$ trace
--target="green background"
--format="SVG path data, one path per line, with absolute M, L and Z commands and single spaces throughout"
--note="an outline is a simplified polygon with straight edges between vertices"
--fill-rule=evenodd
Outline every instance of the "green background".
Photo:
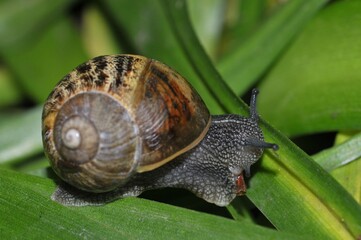
M 361 150 L 361 136 L 358 132 L 361 126 L 361 1 L 355 0 L 328 1 L 324 0 L 292 0 L 283 2 L 260 0 L 237 0 L 165 1 L 159 0 L 125 1 L 107 0 L 103 1 L 37 0 L 0 0 L 0 237 L 5 239 L 14 238 L 33 238 L 67 239 L 72 238 L 175 239 L 354 239 L 361 236 L 361 163 L 359 159 Z M 262 159 L 252 167 L 252 177 L 247 180 L 248 190 L 246 196 L 236 198 L 227 208 L 213 206 L 185 191 L 173 189 L 167 189 L 148 192 L 137 198 L 127 198 L 99 207 L 64 207 L 49 200 L 58 180 L 52 171 L 43 153 L 40 130 L 42 105 L 55 84 L 77 65 L 95 56 L 118 53 L 140 54 L 163 62 L 180 72 L 198 91 L 213 114 L 231 113 L 248 114 L 248 107 L 239 97 L 249 101 L 250 90 L 255 86 L 260 90 L 258 107 L 266 140 L 280 145 L 279 151 L 266 151 Z

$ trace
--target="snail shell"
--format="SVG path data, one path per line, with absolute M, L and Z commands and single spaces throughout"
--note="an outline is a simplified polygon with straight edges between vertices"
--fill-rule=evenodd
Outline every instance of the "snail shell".
M 45 152 L 54 170 L 63 180 L 80 189 L 92 192 L 104 192 L 112 190 L 126 183 L 134 173 L 149 171 L 157 168 L 197 145 L 204 137 L 209 128 L 211 120 L 209 112 L 197 92 L 176 72 L 167 66 L 157 61 L 140 56 L 132 55 L 113 55 L 98 57 L 80 65 L 62 79 L 49 96 L 44 106 L 42 129 Z

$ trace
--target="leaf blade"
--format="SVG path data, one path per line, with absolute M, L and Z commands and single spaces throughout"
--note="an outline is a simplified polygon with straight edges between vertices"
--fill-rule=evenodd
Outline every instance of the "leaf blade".
M 27 157 L 32 156 L 42 151 L 43 147 L 41 137 L 41 117 L 42 107 L 38 106 L 26 112 L 17 114 L 16 115 L 1 119 L 0 134 L 0 163 L 10 162 L 15 160 L 22 159 Z
M 74 238 L 78 239 L 91 238 L 120 238 L 133 239 L 145 238 L 168 239 L 170 236 L 175 239 L 193 238 L 200 239 L 264 239 L 265 235 L 270 238 L 285 239 L 293 238 L 302 240 L 302 237 L 286 233 L 281 233 L 268 229 L 249 224 L 240 224 L 234 221 L 210 215 L 138 198 L 127 198 L 99 207 L 64 207 L 50 200 L 51 193 L 54 189 L 54 183 L 48 179 L 31 176 L 0 168 L 0 214 L 8 218 L 0 218 L 0 226 L 2 237 L 20 237 L 25 235 L 29 238 L 37 238 L 45 236 L 49 238 L 61 239 Z
M 241 45 L 237 49 L 233 49 L 230 55 L 225 58 L 217 64 L 217 68 L 225 80 L 234 92 L 238 94 L 243 93 L 262 76 L 279 55 L 288 43 L 300 30 L 305 23 L 324 5 L 329 1 L 327 0 L 315 0 L 309 1 L 295 0 L 287 2 L 279 12 L 265 22 L 261 28 Z
M 361 5 L 359 1 L 341 1 L 330 5 L 326 8 L 314 19 L 310 23 L 285 53 L 283 57 L 275 66 L 260 86 L 260 90 L 267 91 L 267 95 L 260 96 L 259 101 L 260 110 L 265 118 L 269 120 L 278 129 L 290 136 L 296 136 L 319 132 L 360 129 L 361 125 L 360 104 L 359 97 L 361 93 L 361 76 L 360 72 L 361 62 L 358 54 L 361 50 L 360 44 L 353 39 L 361 39 L 361 31 L 359 27 L 361 23 L 359 16 Z

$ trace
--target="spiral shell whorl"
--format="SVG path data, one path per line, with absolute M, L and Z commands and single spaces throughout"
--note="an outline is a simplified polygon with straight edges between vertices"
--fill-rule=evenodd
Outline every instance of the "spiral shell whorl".
M 96 128 L 92 122 L 85 116 L 79 115 L 75 115 L 68 117 L 64 114 L 64 107 L 58 115 L 54 133 L 55 144 L 62 158 L 64 165 L 71 167 L 86 163 L 92 160 L 98 151 L 99 145 L 99 134 Z M 69 104 L 65 105 L 67 106 L 71 105 Z
M 126 111 L 135 102 L 132 93 L 136 88 L 134 84 L 144 70 L 144 66 L 149 60 L 143 57 L 121 56 L 100 56 L 80 65 L 61 80 L 50 94 L 44 106 L 42 129 L 45 152 L 54 170 L 63 180 L 76 187 L 90 192 L 102 192 L 111 190 L 127 181 L 127 177 L 133 173 L 140 162 L 141 154 L 141 140 L 137 137 L 138 131 L 137 127 L 133 122 L 134 117 L 131 112 Z M 76 142 L 63 141 L 64 134 L 69 134 L 69 129 L 72 138 L 79 133 L 79 139 L 72 139 Z M 122 119 L 128 123 L 121 125 Z M 73 147 L 77 144 L 77 140 L 80 147 Z M 85 149 L 92 151 L 86 153 Z M 83 129 L 87 129 L 84 134 Z M 126 139 L 121 140 L 122 136 Z M 73 148 L 67 145 L 71 144 Z
M 126 181 L 127 176 L 131 174 L 139 163 L 139 157 L 136 152 L 140 150 L 136 126 L 132 121 L 126 109 L 110 96 L 97 92 L 91 92 L 87 93 L 81 93 L 68 100 L 61 108 L 55 120 L 54 137 L 55 147 L 60 157 L 54 160 L 53 165 L 59 175 L 71 184 L 76 186 L 81 189 L 96 192 L 108 191 L 116 187 Z M 68 139 L 66 135 L 70 133 L 79 139 Z

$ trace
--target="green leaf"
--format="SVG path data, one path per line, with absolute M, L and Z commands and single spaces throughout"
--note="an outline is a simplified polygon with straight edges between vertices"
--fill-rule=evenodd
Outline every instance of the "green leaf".
M 152 239 L 274 239 L 304 239 L 305 235 L 297 236 L 272 230 L 247 223 L 240 223 L 227 219 L 146 200 L 138 198 L 126 198 L 101 207 L 65 207 L 50 200 L 51 193 L 54 189 L 54 184 L 51 180 L 22 174 L 0 168 L 0 214 L 7 217 L 0 218 L 0 224 L 1 236 L 6 239 L 11 238 L 23 238 L 34 239 L 44 237 L 54 239 L 101 239 L 105 238 L 128 239 L 139 239 L 143 238 Z
M 314 19 L 292 45 L 261 85 L 260 90 L 268 93 L 259 97 L 259 104 L 262 115 L 284 133 L 291 136 L 318 132 L 361 128 L 360 102 L 359 98 L 361 94 L 361 59 L 358 54 L 361 50 L 361 46 L 356 39 L 361 39 L 361 20 L 359 16 L 361 5 L 360 1 L 350 0 L 346 1 L 338 1 L 330 5 Z
M 42 151 L 43 147 L 41 137 L 41 115 L 42 107 L 39 106 L 26 112 L 20 113 L 15 114 L 7 117 L 0 118 L 1 123 L 0 128 L 0 163 L 8 162 L 16 160 L 23 159 L 27 157 L 32 156 Z
M 238 94 L 243 93 L 262 76 L 279 55 L 284 48 L 309 20 L 328 0 L 295 0 L 286 2 L 285 6 L 264 23 L 261 29 L 257 31 L 237 48 L 232 50 L 231 54 L 225 57 L 217 64 L 217 68 L 232 90 Z
M 11 16 L 2 20 L 10 25 L 6 28 L 0 31 L 0 39 L 7 39 L 15 29 L 20 33 L 16 35 L 16 41 L 13 43 L 0 44 L 0 54 L 4 62 L 18 79 L 21 84 L 34 101 L 39 102 L 43 102 L 58 81 L 68 72 L 73 68 L 88 58 L 82 45 L 80 35 L 76 32 L 75 27 L 70 18 L 66 18 L 64 13 L 60 14 L 62 9 L 67 7 L 69 1 L 55 1 L 60 12 L 52 13 L 57 9 L 53 9 L 54 5 L 45 1 L 25 1 L 29 4 L 28 9 L 24 9 L 22 4 L 12 4 L 10 10 Z M 33 14 L 39 11 L 45 14 L 39 14 L 33 22 Z M 21 31 L 24 26 L 27 34 L 23 35 Z M 28 23 L 24 23 L 26 18 L 31 19 Z M 18 18 L 20 22 L 13 20 Z M 42 24 L 48 27 L 43 28 Z M 17 28 L 20 24 L 22 27 Z M 37 5 L 38 2 L 41 6 Z
M 329 149 L 323 151 L 313 156 L 316 162 L 318 162 L 322 167 L 331 172 L 332 176 L 349 192 L 360 205 L 361 201 L 361 176 L 359 173 L 361 169 L 361 154 L 360 150 L 361 140 L 361 133 L 355 134 L 342 132 L 337 134 L 335 143 L 337 145 Z
M 245 0 L 241 1 L 228 1 L 226 20 L 224 32 L 222 39 L 221 45 L 222 49 L 219 49 L 219 55 L 221 55 L 220 59 L 225 58 L 230 55 L 234 54 L 234 49 L 239 49 L 243 42 L 255 32 L 262 24 L 265 17 L 265 12 L 269 11 L 267 7 L 267 0 Z
M 221 35 L 224 22 L 219 19 L 225 19 L 226 9 L 228 3 L 227 1 L 211 0 L 207 0 L 205 5 L 205 1 L 188 1 L 189 5 L 189 13 L 196 32 L 202 45 L 211 58 L 215 59 L 218 50 L 217 48 L 219 39 Z
M 323 151 L 313 156 L 316 162 L 322 166 L 326 171 L 331 171 L 341 166 L 343 166 L 361 157 L 361 133 L 354 136 L 347 141 L 341 144 L 331 148 Z
M 280 145 L 280 150 L 275 153 L 268 152 L 262 162 L 262 166 L 249 183 L 251 187 L 247 195 L 255 204 L 278 229 L 284 231 L 291 231 L 296 233 L 311 232 L 316 239 L 329 239 L 332 232 L 332 239 L 351 239 L 359 236 L 361 229 L 361 208 L 347 192 L 326 172 L 308 156 L 294 145 L 291 141 L 262 121 L 266 137 L 271 142 L 275 142 Z M 238 99 L 227 89 L 204 52 L 200 47 L 189 21 L 184 0 L 175 2 L 163 1 L 170 16 L 176 33 L 190 60 L 208 85 L 214 95 L 230 109 L 240 106 L 244 107 L 244 103 L 237 103 Z M 228 98 L 225 94 L 229 94 Z
M 333 171 L 331 176 L 286 138 L 263 121 L 261 123 L 266 139 L 281 145 L 278 152 L 267 151 L 262 160 L 253 167 L 253 177 L 248 183 L 249 190 L 247 195 L 278 231 L 267 229 L 259 226 L 259 219 L 255 219 L 249 201 L 244 197 L 236 199 L 228 209 L 235 220 L 210 215 L 139 198 L 126 198 L 101 207 L 72 208 L 60 206 L 49 198 L 55 187 L 54 181 L 49 179 L 49 175 L 54 174 L 41 152 L 40 123 L 40 106 L 32 121 L 26 120 L 29 113 L 11 114 L 0 112 L 0 154 L 16 146 L 21 155 L 12 154 L 3 159 L 8 163 L 0 165 L 0 216 L 7 216 L 0 219 L 0 235 L 4 238 L 67 238 L 117 238 L 238 239 L 354 239 L 361 235 L 361 207 L 355 200 L 360 201 L 360 161 L 354 161 Z M 40 101 L 48 95 L 55 83 L 71 69 L 86 60 L 85 45 L 81 38 L 83 30 L 99 32 L 95 24 L 105 20 L 122 49 L 128 53 L 142 54 L 162 61 L 170 65 L 191 81 L 200 93 L 213 113 L 230 112 L 247 114 L 247 108 L 230 90 L 215 70 L 191 29 L 182 1 L 118 1 L 112 0 L 98 1 L 97 17 L 88 12 L 89 3 L 70 5 L 70 1 L 54 0 L 58 8 L 44 0 L 30 0 L 23 11 L 12 11 L 3 7 L 13 3 L 2 0 L 0 4 L 0 19 L 13 19 L 0 22 L 7 25 L 0 30 L 0 51 L 2 62 L 19 81 L 27 92 L 24 96 Z M 258 79 L 267 69 L 276 65 L 275 59 L 288 41 L 322 5 L 322 1 L 304 1 L 294 0 L 287 3 L 284 8 L 270 18 L 271 23 L 285 12 L 293 14 L 279 22 L 280 31 L 269 35 L 262 33 L 268 24 L 258 29 L 245 29 L 244 32 L 255 31 L 255 36 L 264 36 L 264 45 L 251 44 L 247 46 L 268 47 L 275 47 L 276 56 L 263 51 L 241 64 L 236 57 L 232 65 L 238 68 L 233 78 L 239 79 L 238 71 L 248 71 L 247 66 L 251 67 L 248 77 L 243 79 Z M 28 136 L 34 141 L 33 152 L 21 147 Z M 198 203 L 184 201 L 184 196 L 182 195 L 174 201 L 191 208 Z M 210 20 L 200 14 L 192 20 L 202 26 Z M 326 12 L 329 8 L 350 4 L 350 0 L 327 4 Z M 235 42 L 241 43 L 246 35 L 241 30 L 233 36 Z M 181 12 L 165 12 L 174 2 Z M 211 41 L 222 36 L 217 25 Z M 336 43 L 330 51 L 339 48 L 336 52 L 348 47 Z M 33 7 L 36 2 L 39 8 L 54 9 L 46 13 Z M 91 37 L 97 45 L 108 41 Z M 260 23 L 256 13 L 250 25 Z M 260 99 L 267 98 L 268 92 L 261 90 Z M 276 109 L 276 104 L 268 102 L 270 109 Z M 15 0 L 13 7 L 21 8 L 20 3 Z M 346 35 L 353 32 L 343 25 Z M 251 62 L 256 58 L 260 58 L 262 64 Z M 344 186 L 350 194 L 334 180 L 333 176 Z M 355 10 L 344 9 L 356 17 Z M 203 210 L 209 206 L 199 201 Z M 89 14 L 84 19 L 80 19 L 81 13 Z M 224 9 L 213 9 L 220 14 Z M 296 71 L 291 79 L 302 72 Z M 232 53 L 237 51 L 234 47 L 230 47 Z M 283 88 L 277 84 L 274 88 Z M 35 178 L 29 174 L 41 176 Z M 3 169 L 13 168 L 17 171 Z M 235 88 L 241 90 L 236 83 Z M 213 48 L 223 48 L 219 45 Z M 147 194 L 157 194 L 153 191 Z
M 328 174 L 308 156 L 295 146 L 286 138 L 282 136 L 276 131 L 267 126 L 266 132 L 271 131 L 274 140 L 280 145 L 280 150 L 271 155 L 267 154 L 263 158 L 261 167 L 252 178 L 249 185 L 251 186 L 247 194 L 255 204 L 279 230 L 287 230 L 297 232 L 312 231 L 314 236 L 321 238 L 330 239 L 329 233 L 332 232 L 332 238 L 337 239 L 351 239 L 356 237 L 361 232 L 361 208 L 343 188 Z M 287 221 L 283 220 L 287 217 Z
M 346 165 L 336 169 L 331 172 L 332 176 L 348 191 L 359 204 L 361 204 L 361 173 L 360 175 L 361 167 L 361 158 L 360 158 L 356 161 L 354 161 Z

